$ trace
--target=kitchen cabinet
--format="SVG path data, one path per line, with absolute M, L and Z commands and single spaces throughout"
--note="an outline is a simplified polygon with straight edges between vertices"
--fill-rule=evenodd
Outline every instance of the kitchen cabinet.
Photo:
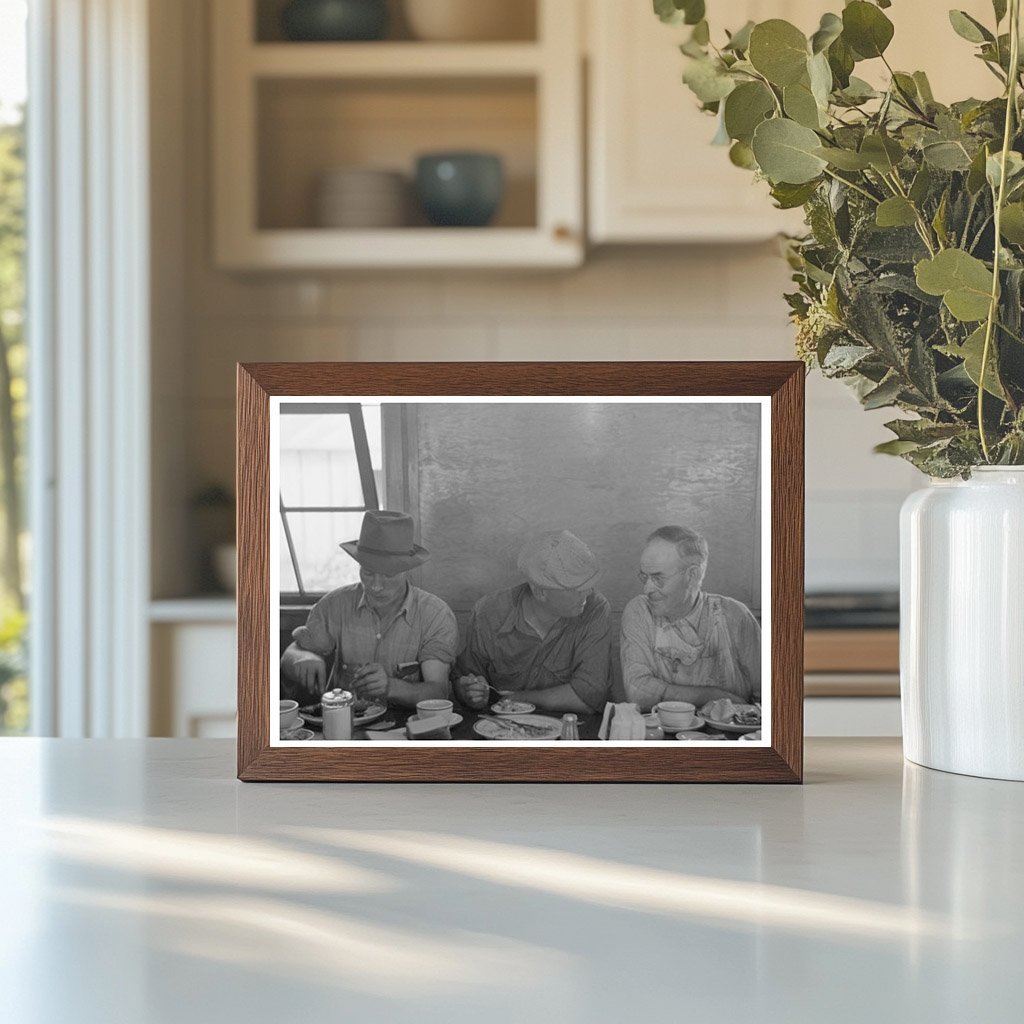
M 588 0 L 588 232 L 592 243 L 750 241 L 803 230 L 802 212 L 775 210 L 765 183 L 754 182 L 751 174 L 729 163 L 727 148 L 709 145 L 717 127 L 714 119 L 699 111 L 696 100 L 680 80 L 684 62 L 677 46 L 689 35 L 689 27 L 663 25 L 652 13 L 650 3 L 615 0 Z M 973 46 L 954 34 L 945 10 L 925 0 L 902 0 L 885 11 L 897 29 L 887 57 L 896 69 L 926 70 L 937 98 L 945 102 L 968 97 L 997 95 L 998 83 L 973 56 Z M 809 35 L 817 28 L 822 12 L 844 6 L 819 0 L 707 0 L 713 40 L 723 38 L 723 29 L 736 30 L 748 20 L 785 18 Z M 858 63 L 857 74 L 879 85 L 888 75 L 881 60 Z M 972 0 L 956 5 L 989 24 L 993 19 L 990 0 Z
M 228 269 L 574 266 L 583 259 L 582 158 L 582 78 L 578 4 L 562 0 L 511 0 L 535 8 L 533 38 L 485 42 L 425 43 L 403 36 L 372 42 L 292 42 L 280 36 L 278 0 L 220 0 L 211 6 L 213 42 L 212 61 L 213 232 L 216 264 Z M 418 154 L 467 150 L 494 152 L 503 159 L 506 183 L 504 199 L 494 224 L 480 228 L 430 227 L 410 195 L 403 227 L 355 228 L 319 227 L 313 197 L 325 173 L 342 167 L 400 172 L 410 186 Z

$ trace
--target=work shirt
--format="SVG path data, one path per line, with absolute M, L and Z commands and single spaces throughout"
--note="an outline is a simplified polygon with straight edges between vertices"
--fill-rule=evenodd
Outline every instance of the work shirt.
M 740 602 L 725 596 L 701 593 L 691 611 L 680 620 L 671 621 L 654 615 L 643 595 L 636 596 L 625 607 L 621 622 L 621 659 L 624 685 L 628 699 L 647 711 L 665 696 L 667 684 L 714 687 L 733 693 L 744 702 L 761 700 L 761 633 L 759 624 L 748 608 Z
M 591 593 L 579 617 L 560 619 L 542 639 L 526 621 L 522 604 L 529 591 L 529 584 L 523 584 L 482 598 L 474 607 L 465 646 L 457 661 L 458 675 L 481 674 L 496 688 L 516 691 L 548 689 L 568 683 L 579 698 L 594 711 L 601 710 L 608 698 L 610 658 L 610 608 L 607 600 L 599 593 Z
M 367 603 L 361 582 L 332 591 L 321 598 L 310 612 L 306 624 L 295 629 L 292 635 L 298 647 L 325 657 L 336 654 L 328 689 L 340 687 L 342 665 L 380 663 L 389 677 L 396 677 L 399 664 L 435 660 L 450 665 L 454 662 L 458 644 L 458 628 L 454 614 L 445 602 L 435 595 L 409 585 L 402 605 L 390 621 L 383 621 Z

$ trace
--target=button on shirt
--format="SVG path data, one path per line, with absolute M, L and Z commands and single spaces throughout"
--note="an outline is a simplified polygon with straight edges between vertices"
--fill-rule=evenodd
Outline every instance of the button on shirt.
M 599 593 L 591 593 L 579 617 L 563 619 L 556 623 L 544 638 L 540 638 L 525 619 L 522 605 L 530 585 L 523 585 L 483 597 L 474 608 L 465 646 L 458 659 L 458 674 L 481 674 L 496 688 L 521 691 L 550 688 L 568 683 L 579 698 L 594 711 L 600 710 L 608 698 L 610 658 L 610 609 L 607 600 Z
M 454 662 L 458 643 L 458 628 L 454 614 L 444 601 L 437 596 L 409 585 L 405 599 L 396 615 L 389 621 L 383 621 L 366 602 L 362 584 L 357 583 L 328 592 L 312 609 L 305 625 L 294 629 L 292 636 L 299 648 L 325 656 L 336 655 L 328 690 L 338 686 L 342 664 L 358 665 L 377 662 L 391 678 L 396 676 L 398 664 L 434 660 L 450 665 Z

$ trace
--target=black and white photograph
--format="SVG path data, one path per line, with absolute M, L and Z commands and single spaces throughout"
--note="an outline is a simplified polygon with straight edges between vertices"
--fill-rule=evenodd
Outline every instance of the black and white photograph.
M 517 744 L 688 744 L 755 748 L 770 745 L 770 529 L 765 442 L 769 434 L 770 402 L 762 397 L 573 398 L 568 397 L 270 398 L 271 710 L 272 746 L 431 743 L 440 745 Z

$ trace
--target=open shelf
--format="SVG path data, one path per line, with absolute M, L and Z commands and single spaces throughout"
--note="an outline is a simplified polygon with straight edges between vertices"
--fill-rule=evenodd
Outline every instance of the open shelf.
M 530 38 L 498 42 L 438 43 L 412 41 L 399 22 L 397 37 L 379 42 L 304 43 L 280 41 L 278 0 L 220 0 L 212 7 L 214 107 L 212 122 L 215 196 L 213 229 L 216 262 L 227 269 L 382 267 L 578 266 L 583 260 L 582 174 L 582 83 L 577 5 L 560 0 L 521 0 L 530 13 Z M 491 224 L 477 228 L 430 227 L 414 198 L 415 165 L 419 155 L 452 151 L 491 153 L 501 156 L 505 185 L 502 203 Z M 401 225 L 356 230 L 322 226 L 315 199 L 324 175 L 333 170 L 354 168 L 401 173 L 411 199 L 401 217 L 389 207 L 378 222 Z M 349 222 L 366 224 L 370 212 L 361 207 Z

